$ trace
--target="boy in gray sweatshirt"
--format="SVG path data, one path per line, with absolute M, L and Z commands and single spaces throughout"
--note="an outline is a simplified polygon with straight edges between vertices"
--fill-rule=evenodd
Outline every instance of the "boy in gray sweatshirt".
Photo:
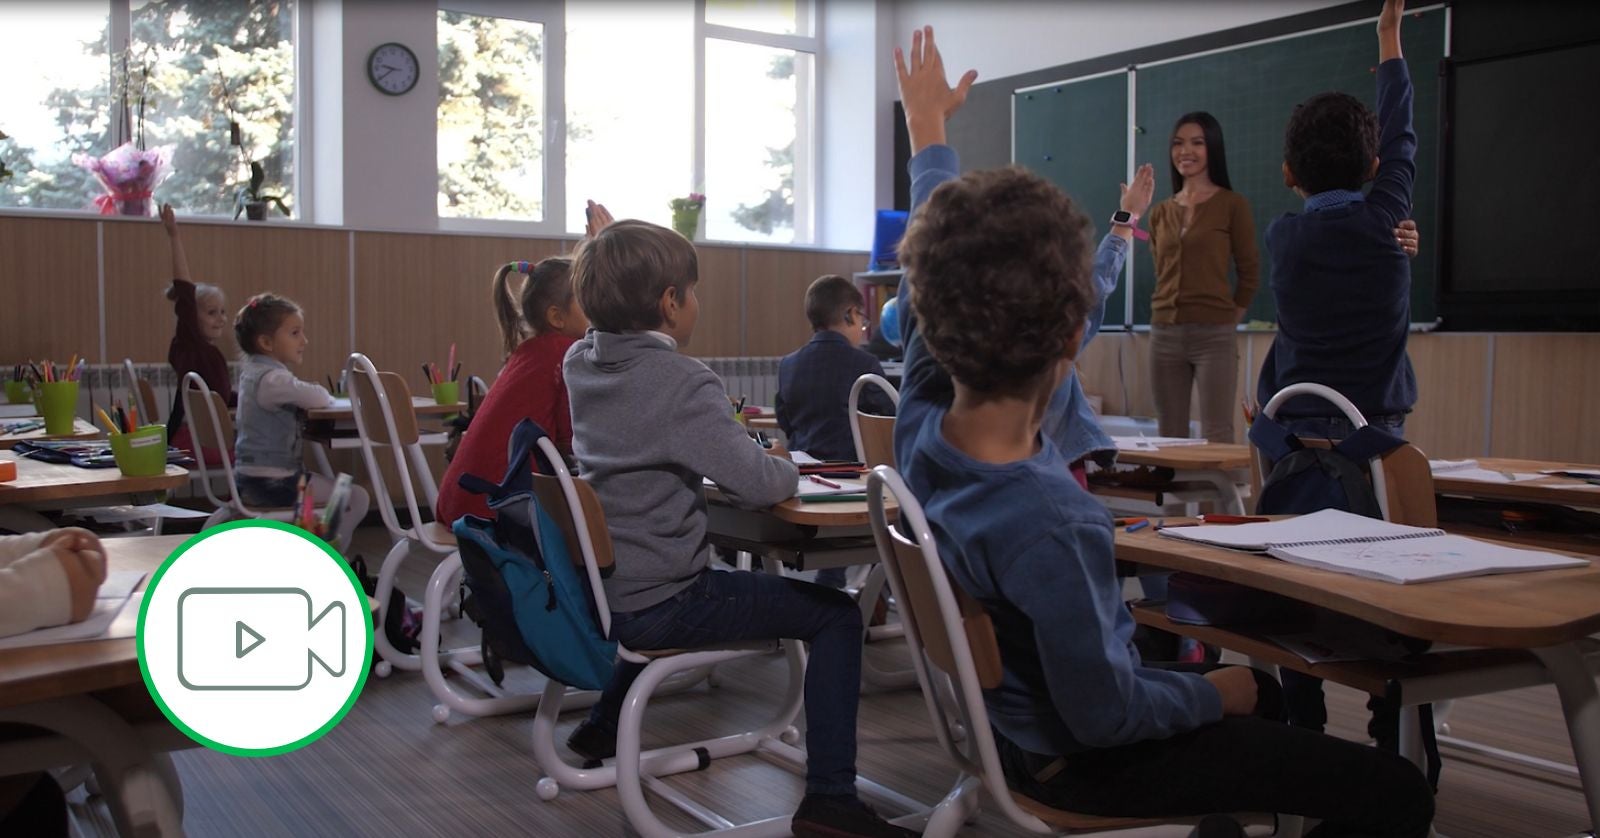
M 783 638 L 805 640 L 811 648 L 805 683 L 807 790 L 791 826 L 796 836 L 905 836 L 914 834 L 880 820 L 855 794 L 856 725 L 863 625 L 854 602 L 841 591 L 765 573 L 710 571 L 703 478 L 712 479 L 733 504 L 760 509 L 788 499 L 797 491 L 798 469 L 786 458 L 767 455 L 734 419 L 721 381 L 702 363 L 676 351 L 690 341 L 698 314 L 696 252 L 682 236 L 657 225 L 631 220 L 615 223 L 579 245 L 572 269 L 573 285 L 592 329 L 569 349 L 563 368 L 573 414 L 573 451 L 583 477 L 592 484 L 605 512 L 614 546 L 615 571 L 603 583 L 612 615 L 611 638 L 633 650 L 692 648 L 724 643 Z M 568 738 L 569 749 L 592 760 L 613 757 L 619 707 L 643 666 L 621 661 L 587 721 Z

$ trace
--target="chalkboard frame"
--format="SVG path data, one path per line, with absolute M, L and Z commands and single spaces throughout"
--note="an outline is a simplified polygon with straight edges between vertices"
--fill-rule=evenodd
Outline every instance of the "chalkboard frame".
M 1019 96 L 1111 75 L 1124 75 L 1128 78 L 1126 180 L 1132 177 L 1137 140 L 1139 71 L 1262 46 L 1376 23 L 1377 16 L 1369 14 L 1313 26 L 1184 51 L 1159 50 L 1165 54 L 1144 61 L 1134 60 L 1118 68 L 1077 73 L 1058 79 L 1015 87 L 1008 94 L 1011 116 L 1011 162 L 1026 165 L 1017 159 L 1017 100 Z M 1447 196 L 1444 176 L 1449 142 L 1444 126 L 1450 92 L 1447 80 L 1441 79 L 1438 92 L 1438 104 L 1433 112 L 1417 114 L 1417 120 L 1432 119 L 1439 127 L 1430 150 L 1436 164 L 1425 174 L 1419 171 L 1419 177 L 1431 177 L 1434 187 L 1429 193 L 1433 202 L 1431 210 L 1437 220 L 1423 239 L 1423 248 L 1432 258 L 1432 281 L 1425 294 L 1428 303 L 1424 317 L 1414 319 L 1412 330 L 1428 330 L 1437 326 L 1445 275 L 1444 231 Z M 1141 331 L 1149 329 L 1148 319 L 1140 323 L 1136 314 L 1138 262 L 1149 250 L 1136 247 L 1130 254 L 1123 279 L 1118 288 L 1119 310 L 1108 308 L 1104 329 Z M 1438 3 L 1407 10 L 1407 16 L 1438 12 L 1443 34 L 1442 67 L 1436 68 L 1428 62 L 1411 65 L 1414 79 L 1421 73 L 1446 73 L 1450 62 L 1452 13 L 1449 3 Z M 1158 166 L 1158 200 L 1166 184 L 1166 165 Z M 1258 243 L 1262 243 L 1262 259 L 1265 266 L 1264 224 L 1257 229 Z M 1264 275 L 1258 298 L 1271 293 Z M 1079 62 L 1075 67 L 1086 67 L 1092 62 Z M 1276 329 L 1255 329 L 1271 333 Z

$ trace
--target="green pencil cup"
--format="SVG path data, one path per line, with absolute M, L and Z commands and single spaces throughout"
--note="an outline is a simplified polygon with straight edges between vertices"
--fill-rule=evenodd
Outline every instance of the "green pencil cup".
M 4 386 L 4 390 L 7 402 L 11 404 L 25 404 L 31 400 L 30 388 L 27 381 L 7 380 Z
M 50 436 L 70 436 L 74 430 L 74 423 L 79 391 L 79 382 L 75 381 L 42 382 L 39 386 L 36 405 L 45 423 L 46 434 Z
M 437 405 L 453 405 L 459 403 L 459 382 L 450 381 L 448 382 L 436 383 L 432 385 L 432 392 Z
M 165 472 L 167 457 L 166 427 L 161 425 L 146 425 L 131 433 L 110 435 L 110 444 L 116 464 L 124 475 L 131 477 L 159 476 Z

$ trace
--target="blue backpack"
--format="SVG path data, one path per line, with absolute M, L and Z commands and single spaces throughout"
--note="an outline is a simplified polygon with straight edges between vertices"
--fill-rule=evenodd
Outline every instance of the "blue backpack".
M 536 442 L 547 434 L 529 418 L 521 420 L 510 437 L 507 471 L 499 485 L 473 475 L 463 475 L 458 483 L 466 490 L 488 496 L 493 519 L 470 515 L 458 519 L 454 525 L 467 585 L 472 595 L 472 612 L 484 631 L 486 651 L 494 651 L 500 658 L 533 666 L 548 677 L 575 689 L 602 689 L 610 679 L 617 646 L 602 635 L 593 607 L 587 577 L 572 564 L 561 527 L 534 500 L 530 462 L 538 453 Z M 565 465 L 549 463 L 538 457 L 542 474 Z
M 1250 440 L 1274 466 L 1264 478 L 1256 508 L 1258 514 L 1305 514 L 1326 509 L 1337 509 L 1373 518 L 1382 518 L 1382 512 L 1368 473 L 1368 461 L 1406 444 L 1404 440 L 1371 426 L 1359 428 L 1347 438 L 1327 448 L 1309 448 L 1285 427 L 1262 413 L 1254 420 L 1248 434 Z

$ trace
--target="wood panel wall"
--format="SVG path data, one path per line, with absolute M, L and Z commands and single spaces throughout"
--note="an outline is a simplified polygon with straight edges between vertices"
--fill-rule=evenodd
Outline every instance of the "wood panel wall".
M 1452 458 L 1491 456 L 1522 457 L 1592 463 L 1600 461 L 1600 334 L 1551 334 L 1423 333 L 1410 336 L 1409 352 L 1418 381 L 1419 401 L 1407 424 L 1407 436 L 1430 456 Z M 1095 338 L 1077 363 L 1086 392 L 1102 397 L 1105 414 L 1153 416 L 1155 411 L 1149 381 L 1149 333 L 1110 332 Z M 1240 333 L 1239 344 L 1241 395 L 1253 395 L 1259 368 L 1273 337 L 1271 333 Z M 1244 440 L 1243 417 L 1235 416 L 1236 439 Z
M 457 343 L 464 373 L 492 378 L 500 363 L 499 337 L 489 300 L 490 279 L 500 264 L 515 259 L 535 260 L 571 250 L 573 240 L 439 234 L 401 234 L 269 224 L 187 222 L 182 228 L 195 278 L 222 286 L 232 309 L 257 290 L 274 290 L 305 306 L 311 343 L 300 376 L 319 380 L 338 371 L 351 350 L 366 351 L 383 368 L 399 370 L 421 391 L 419 364 L 442 359 L 452 341 Z M 163 361 L 173 328 L 170 306 L 161 295 L 172 274 L 164 234 L 154 219 L 42 217 L 0 214 L 0 291 L 8 302 L 0 335 L 0 361 L 81 355 L 102 363 Z M 1600 334 L 1437 334 L 1412 334 L 1410 351 L 1422 394 L 1408 433 L 1429 455 L 1441 457 L 1516 456 L 1600 463 Z M 802 304 L 806 284 L 824 273 L 848 274 L 865 264 L 866 253 L 699 244 L 701 315 L 688 353 L 703 357 L 783 355 L 809 339 Z M 1110 332 L 1093 342 L 1078 363 L 1087 391 L 1102 396 L 1107 414 L 1154 415 L 1148 379 L 1149 334 Z M 1250 394 L 1272 334 L 1240 334 L 1240 393 Z
M 194 278 L 223 288 L 231 311 L 259 291 L 270 290 L 293 298 L 305 308 L 310 343 L 300 377 L 319 381 L 339 371 L 351 351 L 365 351 L 381 368 L 398 370 L 420 391 L 422 361 L 443 361 L 453 341 L 464 371 L 492 381 L 504 357 L 489 293 L 494 272 L 508 260 L 535 260 L 571 251 L 574 240 L 497 236 L 386 233 L 279 224 L 183 222 L 182 232 Z M 162 294 L 172 278 L 171 261 L 164 232 L 154 219 L 33 217 L 0 214 L 0 287 L 14 303 L 0 332 L 0 358 L 66 358 L 75 353 L 101 363 L 163 361 L 172 332 L 173 314 Z M 823 273 L 849 273 L 866 265 L 867 253 L 703 244 L 698 247 L 700 318 L 687 353 L 702 357 L 785 354 L 810 337 L 801 302 L 806 284 Z M 238 351 L 229 334 L 222 349 L 232 358 Z

